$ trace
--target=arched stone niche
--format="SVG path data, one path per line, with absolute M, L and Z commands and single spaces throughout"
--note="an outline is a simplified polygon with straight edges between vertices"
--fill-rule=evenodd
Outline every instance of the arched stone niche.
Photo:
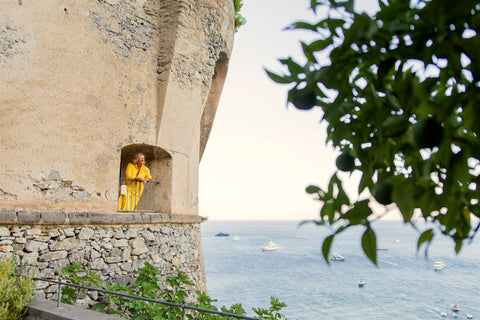
M 202 114 L 201 123 L 201 129 L 199 157 L 201 159 L 207 143 L 212 127 L 218 104 L 227 74 L 229 61 L 228 56 L 225 52 L 221 52 L 215 66 L 215 70 L 204 110 Z
M 138 153 L 142 153 L 145 155 L 146 165 L 150 170 L 152 177 L 149 188 L 145 191 L 144 196 L 151 199 L 152 208 L 148 208 L 149 211 L 156 212 L 171 213 L 172 167 L 172 157 L 167 151 L 159 147 L 145 144 L 133 144 L 122 147 L 121 151 L 121 156 L 119 178 L 119 194 L 121 179 L 125 177 L 124 173 L 127 165 L 134 157 Z M 140 201 L 139 206 L 139 210 L 144 210 L 147 208 L 142 208 L 142 204 Z M 146 192 L 153 192 L 153 194 L 146 194 Z

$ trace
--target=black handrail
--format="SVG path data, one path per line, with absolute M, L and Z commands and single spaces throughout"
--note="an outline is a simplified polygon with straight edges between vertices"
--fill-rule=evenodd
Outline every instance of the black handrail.
M 108 294 L 111 294 L 123 297 L 128 298 L 161 304 L 181 308 L 182 310 L 182 320 L 184 320 L 185 313 L 185 309 L 193 310 L 195 311 L 215 314 L 217 315 L 240 319 L 249 320 L 261 320 L 261 319 L 245 316 L 233 314 L 225 312 L 206 309 L 188 305 L 186 303 L 184 298 L 181 304 L 175 303 L 152 299 L 148 298 L 110 291 L 102 289 L 92 287 L 88 287 L 71 283 L 62 282 L 60 277 L 60 281 L 41 278 L 34 277 L 34 280 L 43 281 L 55 284 L 58 284 L 58 288 L 57 307 L 60 307 L 61 293 L 61 286 L 64 285 L 84 289 L 91 291 L 95 291 Z

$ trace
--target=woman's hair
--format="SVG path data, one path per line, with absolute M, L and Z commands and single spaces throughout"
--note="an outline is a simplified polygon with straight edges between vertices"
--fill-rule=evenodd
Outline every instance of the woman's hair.
M 132 161 L 133 164 L 137 164 L 141 156 L 142 158 L 142 155 L 145 159 L 145 155 L 142 153 L 137 153 L 134 157 Z

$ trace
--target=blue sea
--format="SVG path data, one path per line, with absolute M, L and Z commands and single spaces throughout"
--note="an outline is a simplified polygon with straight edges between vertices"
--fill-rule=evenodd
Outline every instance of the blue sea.
M 455 254 L 453 241 L 446 237 L 438 235 L 431 244 L 426 258 L 423 248 L 417 253 L 416 244 L 419 233 L 400 221 L 377 221 L 373 225 L 377 235 L 377 248 L 378 266 L 374 266 L 362 252 L 360 241 L 363 230 L 360 226 L 341 235 L 333 241 L 332 252 L 337 252 L 345 257 L 345 261 L 331 261 L 329 266 L 323 259 L 321 249 L 322 239 L 331 233 L 329 229 L 311 224 L 300 226 L 298 221 L 212 221 L 202 223 L 202 239 L 208 291 L 210 297 L 218 300 L 217 307 L 241 303 L 250 316 L 255 316 L 251 308 L 269 308 L 271 295 L 288 305 L 282 310 L 287 319 L 365 320 L 454 319 L 450 306 L 455 303 L 461 308 L 456 319 L 467 319 L 467 314 L 471 314 L 474 319 L 480 319 L 480 241 L 476 238 L 470 243 L 465 244 L 459 255 Z M 261 245 L 271 239 L 280 247 L 274 251 L 261 251 Z M 433 263 L 441 260 L 446 266 L 442 271 L 434 271 Z M 218 232 L 229 233 L 228 237 L 215 237 Z M 364 287 L 357 286 L 360 279 L 367 281 Z M 240 237 L 238 241 L 233 241 L 234 236 Z M 446 312 L 446 317 L 441 317 L 441 312 Z M 426 228 L 421 222 L 419 228 Z

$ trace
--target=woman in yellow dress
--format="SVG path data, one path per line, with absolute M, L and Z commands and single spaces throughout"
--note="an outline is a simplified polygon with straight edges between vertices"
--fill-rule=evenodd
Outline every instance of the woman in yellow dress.
M 144 184 L 152 179 L 149 169 L 145 165 L 145 157 L 143 153 L 137 153 L 131 163 L 128 163 L 127 167 L 125 171 L 125 176 L 126 180 L 122 184 L 121 188 L 125 188 L 127 192 L 122 192 L 119 199 L 118 211 L 133 211 L 137 209 L 137 205 L 139 200 L 143 193 L 144 188 Z

